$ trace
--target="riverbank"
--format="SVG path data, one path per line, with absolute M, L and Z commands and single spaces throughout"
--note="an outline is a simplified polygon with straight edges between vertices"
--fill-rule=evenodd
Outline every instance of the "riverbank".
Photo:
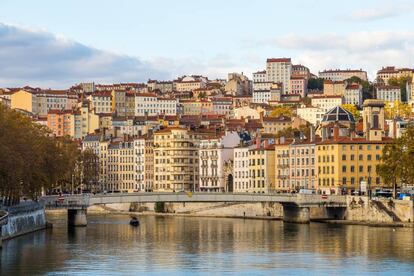
M 88 214 L 119 214 L 133 216 L 162 216 L 166 217 L 170 216 L 183 217 L 225 218 L 242 219 L 267 220 L 283 220 L 283 210 L 279 204 L 268 205 L 259 203 L 246 204 L 202 203 L 188 204 L 170 204 L 166 206 L 164 212 L 155 212 L 154 208 L 154 204 L 114 204 L 99 206 L 93 206 L 88 209 Z M 311 208 L 311 222 L 318 223 L 345 225 L 362 225 L 372 227 L 390 227 L 394 228 L 409 227 L 414 227 L 414 223 L 402 222 L 395 222 L 383 219 L 383 214 L 379 215 L 371 212 L 366 212 L 364 207 L 360 209 L 354 206 L 349 212 L 348 217 L 343 220 L 326 219 L 323 208 Z M 65 210 L 55 210 L 46 212 L 56 213 L 65 212 Z M 376 217 L 379 218 L 378 221 L 372 219 Z M 369 220 L 362 220 L 369 216 Z M 360 220 L 353 220 L 350 218 L 357 218 Z M 354 215 L 357 211 L 358 216 Z
M 1 227 L 1 234 L 0 238 L 3 240 L 11 239 L 16 237 L 47 228 L 46 215 L 43 206 L 36 202 L 28 201 L 15 206 L 5 208 L 9 215 L 8 216 L 7 223 Z

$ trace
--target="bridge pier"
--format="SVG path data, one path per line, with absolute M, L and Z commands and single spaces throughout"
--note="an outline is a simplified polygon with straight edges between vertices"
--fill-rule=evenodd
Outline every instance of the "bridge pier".
M 283 204 L 283 221 L 285 222 L 296 223 L 300 223 L 305 224 L 310 223 L 310 211 L 309 207 L 300 207 L 296 205 L 288 204 Z
M 68 226 L 79 227 L 87 226 L 87 210 L 85 209 L 68 209 Z

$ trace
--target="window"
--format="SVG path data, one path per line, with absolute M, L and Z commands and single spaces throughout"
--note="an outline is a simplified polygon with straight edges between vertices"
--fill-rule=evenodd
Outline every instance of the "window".
M 342 161 L 346 161 L 346 155 L 342 155 Z
M 359 172 L 363 172 L 363 166 L 359 166 Z
M 352 165 L 350 168 L 351 173 L 352 172 L 355 172 L 355 167 Z
M 346 185 L 347 179 L 346 177 L 343 177 L 342 181 L 342 185 Z
M 345 173 L 346 171 L 346 166 L 342 166 L 342 172 Z
M 359 156 L 359 160 L 362 161 L 363 159 L 363 155 L 361 153 Z

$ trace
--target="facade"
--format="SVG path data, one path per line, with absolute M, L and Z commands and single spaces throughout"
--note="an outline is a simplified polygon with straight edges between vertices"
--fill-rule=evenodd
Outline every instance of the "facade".
M 146 116 L 163 115 L 177 115 L 177 100 L 170 98 L 161 98 L 152 93 L 135 93 L 135 116 L 143 116 L 148 115 Z
M 283 115 L 282 115 L 278 117 L 269 117 L 267 116 L 262 119 L 263 128 L 263 132 L 266 133 L 275 134 L 290 127 L 292 127 L 292 122 L 291 118 Z
M 200 135 L 186 129 L 176 127 L 172 127 L 154 133 L 154 182 L 153 189 L 159 191 L 179 191 L 183 190 L 190 191 L 194 191 L 198 190 L 199 178 L 199 159 L 198 152 Z
M 357 84 L 349 84 L 351 85 L 347 85 L 345 90 L 344 97 L 344 103 L 347 104 L 351 104 L 359 107 L 362 106 L 363 95 L 362 94 L 362 86 Z
M 299 76 L 292 76 L 290 80 L 290 90 L 289 94 L 294 95 L 299 95 L 302 97 L 306 97 L 307 93 L 307 80 L 305 77 Z
M 321 72 L 319 72 L 319 78 L 322 78 L 326 80 L 335 81 L 343 81 L 350 78 L 355 76 L 361 79 L 361 80 L 368 81 L 367 72 L 362 70 L 363 69 L 357 70 L 350 70 L 352 69 L 344 70 L 337 69 L 335 70 L 325 70 Z
M 311 100 L 311 105 L 318 108 L 322 109 L 324 112 L 325 113 L 337 106 L 339 106 L 343 104 L 343 97 L 341 96 L 314 96 Z
M 288 94 L 290 90 L 290 81 L 292 69 L 292 65 L 291 60 L 290 58 L 268 58 L 266 64 L 266 75 L 267 81 L 270 81 L 274 83 L 281 83 L 282 85 L 282 93 L 284 94 Z
M 329 140 L 318 143 L 316 147 L 316 164 L 318 176 L 318 189 L 327 194 L 338 194 L 359 191 L 363 189 L 364 182 L 373 189 L 383 187 L 384 184 L 376 172 L 376 165 L 380 163 L 380 159 L 384 146 L 391 140 L 377 141 L 370 141 L 363 138 L 356 138 L 344 137 L 339 139 Z
M 213 107 L 213 113 L 217 115 L 223 115 L 228 116 L 231 114 L 233 107 L 233 99 L 228 97 L 226 98 L 213 98 L 211 99 Z
M 391 78 L 412 77 L 414 73 L 414 69 L 406 68 L 397 68 L 393 66 L 387 66 L 389 67 L 384 67 L 377 72 L 377 81 L 385 85 L 388 85 Z
M 234 192 L 248 192 L 251 187 L 249 179 L 249 146 L 239 146 L 234 149 L 234 161 L 233 166 L 234 188 Z
M 326 96 L 344 96 L 345 92 L 346 85 L 344 81 L 335 81 L 325 80 L 324 83 L 324 90 L 323 94 Z
M 135 192 L 139 190 L 139 188 L 135 180 L 135 176 L 134 149 L 134 143 L 131 141 L 123 141 L 119 142 L 113 142 L 108 145 L 108 167 L 107 171 L 108 175 L 107 182 L 107 187 L 108 191 L 115 192 Z
M 73 112 L 68 110 L 49 110 L 48 114 L 47 115 L 47 124 L 48 128 L 52 131 L 53 135 L 57 137 L 69 136 L 74 137 L 74 123 L 75 125 Z
M 302 106 L 297 108 L 296 111 L 297 116 L 305 120 L 315 126 L 319 125 L 322 119 L 326 109 L 318 108 L 320 107 L 309 106 L 302 105 Z
M 305 189 L 309 189 L 313 190 L 316 189 L 317 183 L 317 174 L 315 168 L 316 164 L 315 155 L 315 141 L 312 139 L 305 140 L 303 139 L 296 139 L 289 145 L 290 159 L 290 164 L 289 168 L 290 172 L 290 189 L 296 189 L 294 190 Z
M 379 100 L 387 101 L 388 102 L 401 101 L 402 99 L 401 90 L 399 86 L 396 86 L 384 85 L 382 86 L 378 86 L 375 88 L 376 92 L 376 98 Z
M 274 145 L 267 145 L 265 142 L 264 145 L 261 145 L 249 150 L 249 187 L 247 192 L 252 193 L 269 193 L 275 190 L 275 150 Z
M 229 181 L 224 171 L 225 163 L 234 158 L 233 155 L 234 148 L 239 144 L 240 138 L 237 132 L 229 132 L 220 137 L 215 137 L 205 138 L 200 140 L 199 159 L 199 187 L 200 191 L 221 192 L 225 191 L 228 192 L 233 192 L 233 183 L 231 179 L 230 185 L 226 185 Z
M 104 113 L 103 114 L 111 113 L 113 112 L 112 105 L 113 107 L 112 97 L 112 93 L 109 91 L 101 91 L 93 94 L 91 96 L 92 107 L 95 109 L 95 113 L 98 114 Z
M 303 78 L 307 80 L 311 77 L 310 69 L 305 66 L 300 64 L 298 65 L 293 65 L 292 68 L 291 77 L 294 78 Z

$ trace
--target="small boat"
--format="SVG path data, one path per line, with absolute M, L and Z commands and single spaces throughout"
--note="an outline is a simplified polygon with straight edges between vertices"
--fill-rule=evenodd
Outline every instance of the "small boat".
M 129 224 L 132 226 L 136 226 L 135 227 L 139 226 L 139 221 L 136 217 L 132 217 Z

